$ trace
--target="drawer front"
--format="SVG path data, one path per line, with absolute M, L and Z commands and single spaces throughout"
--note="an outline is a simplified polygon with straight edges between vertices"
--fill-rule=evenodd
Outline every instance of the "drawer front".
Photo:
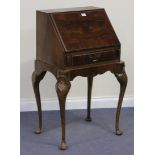
M 120 50 L 113 50 L 111 51 L 97 52 L 88 54 L 84 54 L 72 55 L 72 56 L 70 55 L 66 57 L 66 62 L 67 66 L 74 66 L 85 65 L 89 64 L 98 63 L 102 62 L 107 61 L 119 60 L 120 56 Z

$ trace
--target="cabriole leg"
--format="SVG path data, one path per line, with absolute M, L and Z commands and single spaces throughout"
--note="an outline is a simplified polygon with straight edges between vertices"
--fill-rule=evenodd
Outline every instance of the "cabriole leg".
M 121 74 L 115 74 L 115 75 L 117 79 L 120 84 L 120 91 L 118 103 L 116 115 L 116 119 L 115 124 L 116 135 L 122 135 L 123 133 L 120 129 L 119 124 L 120 118 L 120 114 L 122 105 L 123 99 L 125 92 L 127 84 L 128 78 L 127 80 L 127 76 L 124 68 L 123 71 Z
M 62 132 L 62 136 L 61 143 L 59 147 L 59 149 L 64 150 L 66 150 L 68 146 L 67 147 L 65 132 L 65 108 L 66 98 L 71 86 L 70 82 L 64 78 L 58 78 L 58 80 L 56 84 L 56 91 L 58 96 L 60 109 L 61 124 Z
M 87 101 L 87 116 L 85 120 L 88 121 L 92 121 L 91 116 L 91 99 L 92 89 L 93 81 L 93 77 L 87 77 L 88 88 Z
M 35 95 L 37 105 L 38 111 L 39 124 L 37 129 L 35 131 L 36 134 L 40 134 L 42 129 L 42 117 L 41 102 L 40 96 L 39 85 L 40 81 L 43 79 L 46 73 L 46 71 L 42 72 L 43 73 L 38 74 L 34 71 L 32 75 L 32 82 Z

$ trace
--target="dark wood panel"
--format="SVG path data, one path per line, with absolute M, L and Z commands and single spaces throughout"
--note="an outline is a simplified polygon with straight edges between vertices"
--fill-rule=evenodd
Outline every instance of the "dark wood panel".
M 37 23 L 36 28 L 36 35 L 37 39 L 36 42 L 37 48 L 36 46 L 37 54 L 37 60 L 40 60 L 47 63 L 52 65 L 53 64 L 60 67 L 61 68 L 63 68 L 65 62 L 64 55 L 64 49 L 62 44 L 60 38 L 58 38 L 57 34 L 54 28 L 54 26 L 51 20 L 49 15 L 45 13 L 41 12 L 38 11 L 36 15 L 37 20 L 36 23 Z
M 57 30 L 61 37 L 64 47 L 67 52 L 83 50 L 85 49 L 102 48 L 113 46 L 120 46 L 120 43 L 107 16 L 104 9 L 103 10 L 74 12 L 68 13 L 57 13 L 51 14 L 52 18 L 54 21 L 57 28 Z

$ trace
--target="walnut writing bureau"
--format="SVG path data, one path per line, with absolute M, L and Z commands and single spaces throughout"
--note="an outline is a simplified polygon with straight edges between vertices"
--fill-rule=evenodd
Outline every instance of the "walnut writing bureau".
M 62 135 L 61 143 L 59 148 L 63 150 L 67 149 L 66 139 L 65 132 L 65 106 L 66 98 L 71 86 L 70 82 L 77 76 L 87 77 L 88 83 L 88 93 L 87 114 L 86 121 L 91 121 L 91 94 L 93 79 L 94 76 L 105 73 L 107 71 L 109 71 L 115 75 L 117 79 L 120 84 L 120 91 L 117 109 L 116 114 L 116 120 L 115 125 L 116 135 L 121 135 L 122 133 L 119 127 L 119 120 L 122 103 L 127 83 L 127 76 L 125 72 L 125 67 L 124 62 L 120 60 L 121 46 L 107 15 L 103 8 L 89 7 L 84 8 L 80 8 L 62 9 L 54 10 L 36 11 L 36 51 L 35 70 L 32 75 L 32 81 L 37 104 L 38 110 L 39 122 L 39 126 L 34 133 L 40 134 L 42 129 L 42 119 L 41 102 L 39 88 L 39 83 L 44 77 L 47 71 L 51 72 L 57 80 L 56 86 L 56 90 L 59 100 L 61 121 Z

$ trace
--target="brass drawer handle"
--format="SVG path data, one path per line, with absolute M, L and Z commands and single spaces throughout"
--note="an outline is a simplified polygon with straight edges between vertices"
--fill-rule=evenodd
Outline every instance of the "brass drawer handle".
M 99 61 L 96 59 L 91 60 L 94 62 Z
M 89 55 L 88 58 L 89 61 L 93 62 L 97 62 L 99 59 L 100 58 L 96 57 L 96 55 Z
M 101 56 L 101 53 L 96 53 L 98 54 L 90 55 L 88 56 L 90 61 L 92 62 L 96 62 L 100 60 Z

